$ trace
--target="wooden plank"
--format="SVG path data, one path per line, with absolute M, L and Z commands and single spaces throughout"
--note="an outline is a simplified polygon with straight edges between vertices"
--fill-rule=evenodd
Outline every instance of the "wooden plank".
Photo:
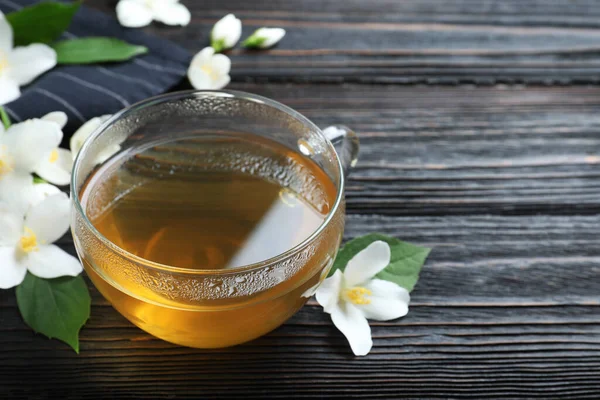
M 209 33 L 213 23 L 227 13 L 233 12 L 244 21 L 244 38 L 260 26 L 280 26 L 289 32 L 279 47 L 268 51 L 254 52 L 235 50 L 231 54 L 233 61 L 232 75 L 235 81 L 256 80 L 274 82 L 288 81 L 301 82 L 380 82 L 441 84 L 474 83 L 482 84 L 505 83 L 536 83 L 540 84 L 599 83 L 600 6 L 595 2 L 587 0 L 563 2 L 550 2 L 542 0 L 474 2 L 470 0 L 441 1 L 433 0 L 424 1 L 360 0 L 347 1 L 327 0 L 282 0 L 256 3 L 230 0 L 187 2 L 193 16 L 191 25 L 184 28 L 172 28 L 156 25 L 146 28 L 148 32 L 166 37 L 195 52 L 208 44 Z M 103 0 L 91 0 L 86 3 L 114 15 L 114 3 Z

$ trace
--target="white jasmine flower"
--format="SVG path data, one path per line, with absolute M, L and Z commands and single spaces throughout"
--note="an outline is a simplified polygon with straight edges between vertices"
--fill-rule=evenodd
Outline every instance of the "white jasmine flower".
M 278 43 L 285 35 L 286 31 L 281 28 L 270 28 L 262 27 L 255 31 L 251 36 L 244 40 L 242 46 L 249 48 L 259 48 L 263 49 L 271 47 Z
M 92 118 L 81 126 L 73 135 L 70 140 L 70 151 L 57 147 L 41 160 L 34 172 L 44 179 L 57 185 L 66 185 L 70 183 L 73 163 L 74 159 L 80 150 L 84 142 L 91 134 L 96 129 L 112 115 L 104 115 L 104 116 Z M 53 112 L 41 118 L 44 121 L 51 121 L 55 123 L 62 129 L 67 121 L 67 115 L 61 112 Z M 101 151 L 96 159 L 96 163 L 101 164 L 121 149 L 120 145 L 116 144 L 108 147 Z M 36 184 L 36 190 L 40 190 Z
M 225 16 L 215 24 L 211 32 L 211 45 L 217 53 L 227 49 L 233 48 L 240 39 L 242 31 L 242 25 L 241 20 L 236 18 L 234 14 L 229 14 Z
M 44 44 L 36 43 L 21 47 L 13 47 L 13 29 L 0 10 L 0 105 L 8 103 L 17 99 L 20 95 L 20 87 L 28 84 L 40 75 L 54 67 L 57 62 L 57 56 L 55 50 Z
M 177 0 L 120 0 L 116 7 L 117 18 L 122 26 L 134 28 L 147 26 L 154 20 L 161 22 L 167 25 L 179 25 L 184 26 L 189 24 L 191 19 L 191 14 L 187 8 Z
M 66 185 L 70 182 L 72 166 L 72 156 L 70 151 L 58 147 L 58 146 L 52 150 L 40 160 L 34 172 L 46 181 L 59 185 Z M 62 130 L 66 124 L 68 119 L 67 115 L 63 112 L 52 112 L 42 117 L 40 120 L 54 123 Z
M 38 119 L 33 119 L 20 123 L 14 124 L 0 136 L 0 202 L 24 213 L 28 206 L 33 186 L 33 180 L 31 173 L 35 172 L 42 161 L 48 159 L 61 142 L 63 135 L 59 125 L 54 122 L 45 121 Z
M 48 279 L 63 276 L 76 276 L 82 271 L 82 267 L 78 260 L 58 247 L 52 244 L 66 233 L 69 228 L 70 201 L 67 195 L 62 192 L 48 197 L 40 203 L 33 207 L 26 213 L 25 217 L 0 205 L 0 289 L 6 289 L 19 285 L 24 279 L 27 271 L 39 277 Z
M 355 255 L 348 263 L 344 272 L 338 270 L 330 277 L 326 279 L 316 291 L 316 299 L 323 307 L 325 312 L 329 313 L 334 324 L 346 337 L 355 355 L 360 356 L 368 354 L 372 346 L 371 331 L 367 319 L 382 321 L 395 319 L 407 315 L 410 298 L 407 290 L 391 282 L 375 278 L 376 274 L 383 270 L 390 262 L 391 251 L 389 245 L 382 241 L 375 241 L 363 250 Z
M 71 149 L 73 161 L 85 142 L 93 132 L 109 119 L 113 115 L 105 115 L 97 117 L 91 119 L 82 125 L 73 135 L 70 140 L 70 148 Z M 120 151 L 121 147 L 119 144 L 113 144 L 100 151 L 95 161 L 97 164 L 101 164 Z
M 188 72 L 188 77 L 193 87 L 197 89 L 220 89 L 224 87 L 230 82 L 230 78 L 229 74 L 231 66 L 231 62 L 229 58 L 222 54 L 215 54 L 215 50 L 211 47 L 206 47 L 193 57 Z

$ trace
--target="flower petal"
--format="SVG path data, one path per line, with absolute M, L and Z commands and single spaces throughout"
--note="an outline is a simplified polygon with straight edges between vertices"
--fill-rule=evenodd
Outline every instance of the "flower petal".
M 57 148 L 48 156 L 44 157 L 37 167 L 34 172 L 48 182 L 58 185 L 66 185 L 70 182 L 73 159 L 71 152 L 65 149 Z
M 327 262 L 321 271 L 319 278 L 319 281 L 314 285 L 306 290 L 301 296 L 307 298 L 311 297 L 316 294 L 316 292 L 319 287 L 324 281 L 329 273 L 334 261 L 331 257 L 327 256 Z
M 117 3 L 116 10 L 117 18 L 121 25 L 125 27 L 137 28 L 149 25 L 152 22 L 153 18 L 152 10 L 146 6 L 144 2 L 140 2 L 133 0 L 122 0 Z
M 342 287 L 343 279 L 343 275 L 340 270 L 336 270 L 332 276 L 323 281 L 316 291 L 316 300 L 323 308 L 325 312 L 330 313 L 337 305 Z
M 228 14 L 216 22 L 211 32 L 211 42 L 223 41 L 223 49 L 228 49 L 234 47 L 241 37 L 242 29 L 242 24 L 240 19 L 236 18 L 234 14 Z
M 33 185 L 33 177 L 28 173 L 11 172 L 0 177 L 0 202 L 3 202 L 10 209 L 22 215 L 24 215 L 29 207 L 32 195 Z
M 11 102 L 19 98 L 21 93 L 19 87 L 18 83 L 16 81 L 4 76 L 0 76 L 0 105 L 6 104 Z
M 215 52 L 214 48 L 213 48 L 209 46 L 204 48 L 199 52 L 195 55 L 190 64 L 196 67 L 201 68 L 204 64 L 209 62 L 212 58 L 214 56 Z
M 63 276 L 78 276 L 82 271 L 82 265 L 76 257 L 72 256 L 57 246 L 53 245 L 41 245 L 37 251 L 30 252 L 25 259 L 27 269 L 33 274 L 41 278 L 51 279 Z
M 372 297 L 391 298 L 396 298 L 408 304 L 410 301 L 410 295 L 408 291 L 404 288 L 392 282 L 380 279 L 373 279 L 366 284 L 364 287 L 372 292 Z
M 13 79 L 21 86 L 29 84 L 40 75 L 56 66 L 57 60 L 57 55 L 54 49 L 44 44 L 35 43 L 27 46 L 14 48 L 9 55 L 9 76 Z
M 97 117 L 91 119 L 82 125 L 73 135 L 70 140 L 70 149 L 72 153 L 74 159 L 80 150 L 84 143 L 91 134 L 103 123 L 111 117 L 111 115 L 105 115 Z
M 19 239 L 23 228 L 23 215 L 10 209 L 5 205 L 0 205 L 0 247 L 4 246 L 13 247 L 15 246 Z M 2 264 L 0 260 L 0 267 Z
M 368 322 L 359 309 L 350 303 L 341 302 L 338 306 L 333 309 L 331 313 L 331 319 L 334 324 L 344 335 L 348 341 L 354 354 L 358 356 L 363 356 L 369 353 L 373 344 L 371 334 L 371 330 Z
M 4 14 L 0 10 L 0 51 L 8 53 L 12 50 L 13 46 L 13 30 L 11 26 L 5 18 Z
M 217 79 L 212 81 L 211 85 L 211 89 L 216 90 L 221 89 L 228 85 L 230 81 L 230 76 L 228 75 L 224 75 L 226 76 L 222 76 Z
M 38 183 L 33 185 L 33 188 L 31 192 L 31 197 L 29 203 L 30 207 L 33 207 L 40 203 L 48 197 L 56 194 L 61 193 L 60 189 L 53 185 L 45 183 Z
M 46 121 L 53 122 L 57 124 L 62 130 L 68 121 L 68 117 L 65 112 L 59 111 L 54 111 L 56 112 L 51 112 L 45 115 L 41 118 L 41 120 Z
M 277 43 L 285 36 L 286 32 L 283 28 L 259 28 L 254 34 L 261 38 L 264 38 L 259 47 L 262 48 L 269 48 Z
M 68 231 L 70 223 L 70 198 L 63 192 L 49 196 L 41 202 L 30 209 L 25 216 L 25 226 L 30 229 L 37 237 L 39 244 L 51 244 L 63 236 Z
M 301 296 L 305 298 L 309 298 L 313 296 L 315 294 L 321 283 L 319 281 L 318 283 L 312 286 L 303 292 Z
M 391 253 L 389 245 L 385 242 L 381 241 L 375 241 L 354 256 L 348 263 L 344 272 L 347 286 L 356 286 L 370 279 L 386 267 L 390 262 Z
M 96 160 L 95 160 L 97 164 L 102 164 L 107 160 L 117 153 L 121 150 L 121 146 L 117 144 L 115 144 L 105 148 L 97 154 Z
M 62 139 L 63 133 L 56 123 L 33 119 L 24 122 L 12 125 L 3 137 L 3 141 L 15 161 L 15 169 L 25 172 L 33 172 L 42 159 L 58 146 Z
M 25 278 L 27 271 L 26 267 L 17 257 L 17 249 L 13 245 L 12 247 L 2 246 L 0 249 L 0 289 L 6 289 L 14 287 L 20 284 Z
M 190 68 L 188 71 L 188 78 L 190 82 L 195 89 L 201 90 L 212 89 L 212 81 L 210 76 L 199 68 Z
M 212 69 L 220 75 L 224 75 L 229 73 L 231 68 L 231 62 L 230 58 L 225 55 L 221 54 L 215 54 L 210 61 L 210 65 Z
M 378 279 L 374 279 L 365 285 L 365 288 L 371 291 L 370 304 L 363 304 L 356 306 L 362 311 L 366 318 L 381 321 L 385 321 L 399 318 L 405 316 L 408 312 L 408 307 L 410 300 L 410 296 L 407 290 L 392 282 L 382 280 Z
M 153 15 L 154 19 L 167 25 L 175 26 L 176 25 L 185 26 L 189 24 L 191 20 L 191 14 L 187 7 L 182 4 L 175 2 L 155 2 L 153 8 Z

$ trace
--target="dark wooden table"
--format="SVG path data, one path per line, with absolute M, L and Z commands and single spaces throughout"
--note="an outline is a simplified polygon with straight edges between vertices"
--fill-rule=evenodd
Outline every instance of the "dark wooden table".
M 184 0 L 193 12 L 192 24 L 184 29 L 153 26 L 145 30 L 174 40 L 195 52 L 206 45 L 211 24 L 229 11 L 243 19 L 245 34 L 262 25 L 286 27 L 288 35 L 277 49 L 260 53 L 233 50 L 232 88 L 259 93 L 294 107 L 321 126 L 343 122 L 359 131 L 362 142 L 360 161 L 349 180 L 346 239 L 375 230 L 435 248 L 414 291 L 410 314 L 401 320 L 372 324 L 375 346 L 368 357 L 353 358 L 345 340 L 314 300 L 280 329 L 252 343 L 228 349 L 207 351 L 179 347 L 153 338 L 127 322 L 93 289 L 92 317 L 81 333 L 81 355 L 77 355 L 67 346 L 32 333 L 20 319 L 12 291 L 0 291 L 0 398 L 8 393 L 39 399 L 56 395 L 68 398 L 124 397 L 145 399 L 158 398 L 444 398 L 477 399 L 500 398 L 600 398 L 600 86 L 600 2 L 585 0 L 559 1 L 535 0 L 322 0 L 218 1 Z M 88 4 L 113 13 L 114 2 L 89 0 Z

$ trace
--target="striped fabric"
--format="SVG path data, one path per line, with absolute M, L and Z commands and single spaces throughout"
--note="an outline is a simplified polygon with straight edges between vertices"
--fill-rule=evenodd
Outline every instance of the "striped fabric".
M 62 39 L 93 36 L 106 36 L 119 38 L 128 42 L 149 47 L 149 53 L 126 63 L 111 63 L 82 66 L 59 66 L 48 72 L 29 85 L 22 88 L 22 97 L 4 106 L 8 113 L 15 122 L 35 117 L 39 117 L 51 111 L 65 111 L 70 119 L 65 129 L 65 133 L 71 133 L 87 120 L 96 116 L 113 113 L 140 100 L 165 92 L 182 80 L 191 59 L 189 52 L 172 42 L 145 34 L 140 31 L 121 27 L 115 18 L 94 10 L 82 6 L 76 15 L 68 31 L 63 35 Z M 30 0 L 0 0 L 0 9 L 6 14 L 37 2 Z

